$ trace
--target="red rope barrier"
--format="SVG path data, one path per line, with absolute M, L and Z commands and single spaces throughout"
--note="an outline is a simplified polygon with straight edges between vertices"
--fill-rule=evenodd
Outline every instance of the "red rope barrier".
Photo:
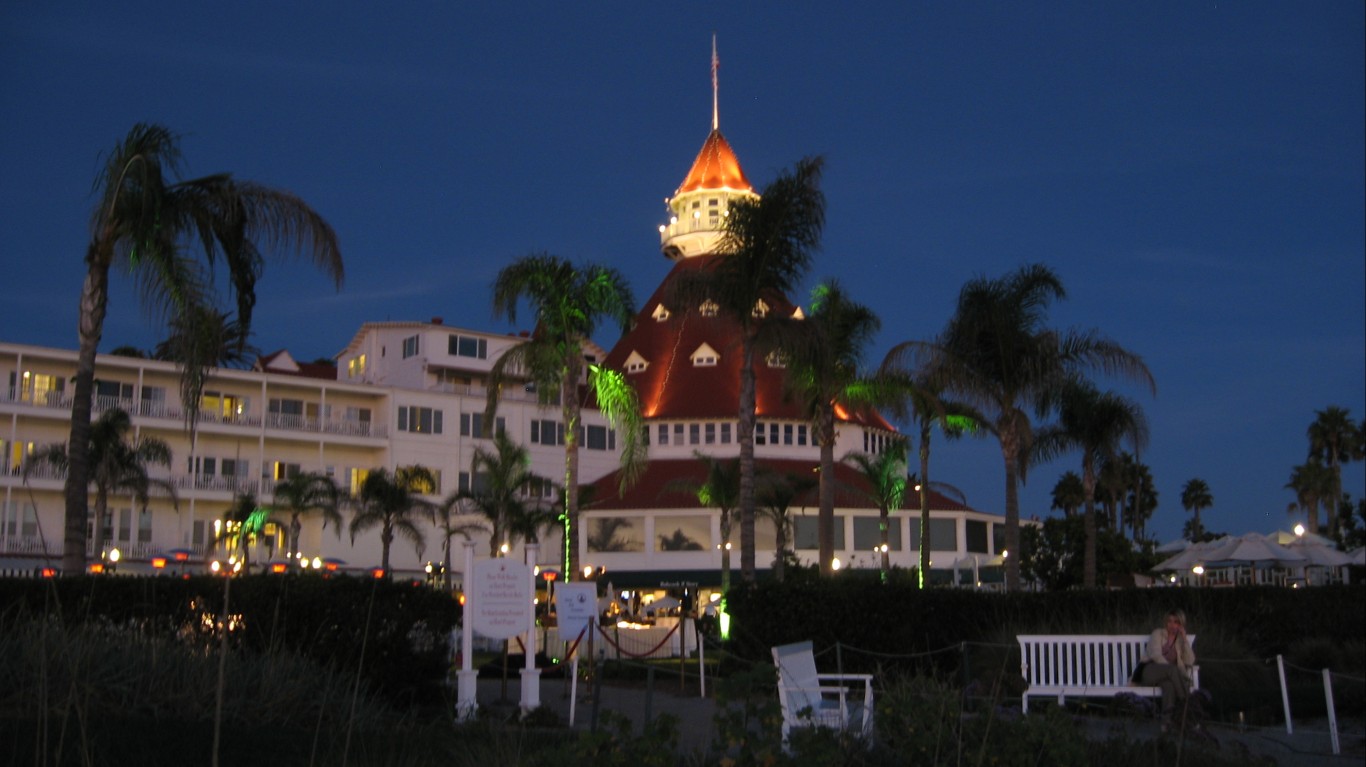
M 599 633 L 604 637 L 605 641 L 613 647 L 620 653 L 632 658 L 644 658 L 654 654 L 658 650 L 666 643 L 673 634 L 679 630 L 681 623 L 673 626 L 657 645 L 643 653 L 637 654 L 629 652 L 625 650 L 612 640 L 603 627 L 598 626 Z

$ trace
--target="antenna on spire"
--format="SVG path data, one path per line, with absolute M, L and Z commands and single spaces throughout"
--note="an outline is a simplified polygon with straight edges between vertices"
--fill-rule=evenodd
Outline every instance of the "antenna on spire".
M 716 41 L 716 36 L 713 32 L 712 46 L 711 69 L 711 77 L 713 92 L 713 111 L 712 130 L 719 130 L 718 85 L 718 79 L 719 59 L 717 54 Z

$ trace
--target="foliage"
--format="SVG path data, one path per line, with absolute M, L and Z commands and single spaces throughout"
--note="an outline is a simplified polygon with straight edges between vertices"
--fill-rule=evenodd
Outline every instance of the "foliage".
M 362 674 L 374 691 L 392 700 L 429 701 L 438 698 L 447 667 L 447 636 L 460 614 L 460 608 L 449 595 L 419 587 L 369 578 L 311 575 L 255 575 L 233 578 L 231 606 L 235 621 L 229 644 L 240 652 L 263 653 L 274 649 L 295 652 L 327 668 L 346 669 L 359 668 L 367 609 L 373 609 Z M 224 595 L 224 578 L 195 575 L 188 578 L 69 577 L 56 580 L 0 579 L 0 617 L 21 622 L 45 615 L 65 629 L 113 630 L 152 640 L 176 638 L 199 650 L 216 647 Z
M 1026 578 L 1040 582 L 1047 590 L 1063 590 L 1085 586 L 1084 559 L 1086 537 L 1084 517 L 1047 518 L 1041 526 L 1027 526 L 1022 531 L 1022 551 L 1021 572 Z M 1098 528 L 1096 532 L 1096 584 L 1103 585 L 1112 577 L 1147 571 L 1157 561 L 1143 556 L 1123 534 L 1108 528 Z
M 368 472 L 353 503 L 355 508 L 349 527 L 350 538 L 353 542 L 358 534 L 376 526 L 380 529 L 382 550 L 381 567 L 387 578 L 390 572 L 390 548 L 396 536 L 401 536 L 411 542 L 420 559 L 425 548 L 425 539 L 421 528 L 413 517 L 421 517 L 431 524 L 435 524 L 435 505 L 418 496 L 418 491 L 435 487 L 435 479 L 429 469 L 419 466 L 397 468 L 392 476 L 385 469 L 375 469 Z

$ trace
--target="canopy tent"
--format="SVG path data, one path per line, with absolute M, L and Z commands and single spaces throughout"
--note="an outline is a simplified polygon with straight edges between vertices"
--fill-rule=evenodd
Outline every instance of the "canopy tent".
M 1250 564 L 1256 566 L 1291 565 L 1302 564 L 1308 558 L 1257 533 L 1248 533 L 1238 537 L 1226 539 L 1204 552 L 1205 566 L 1210 567 L 1234 566 Z

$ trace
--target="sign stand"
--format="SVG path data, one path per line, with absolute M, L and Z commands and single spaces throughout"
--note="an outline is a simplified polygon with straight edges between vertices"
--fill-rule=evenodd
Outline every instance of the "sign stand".
M 462 614 L 461 647 L 461 667 L 458 672 L 456 717 L 459 722 L 473 721 L 478 712 L 477 693 L 477 684 L 478 672 L 473 669 L 473 622 L 471 618 L 473 592 L 472 585 L 475 541 L 467 540 L 463 542 L 464 548 L 464 590 L 466 597 L 466 604 Z
M 521 709 L 523 717 L 540 706 L 540 670 L 535 666 L 536 646 L 536 622 L 534 606 L 534 598 L 536 586 L 534 568 L 539 548 L 537 544 L 529 543 L 525 547 L 528 581 L 533 600 L 528 603 L 529 611 L 527 627 L 527 640 L 524 647 L 525 667 L 522 672 Z

